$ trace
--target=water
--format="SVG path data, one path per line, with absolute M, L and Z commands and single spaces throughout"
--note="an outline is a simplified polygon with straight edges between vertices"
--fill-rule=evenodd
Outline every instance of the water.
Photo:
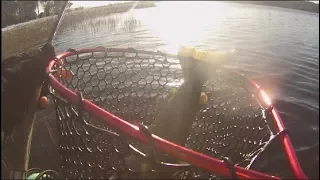
M 290 131 L 290 136 L 304 170 L 309 177 L 318 177 L 319 157 L 319 100 L 319 14 L 280 8 L 254 5 L 243 5 L 238 3 L 208 2 L 195 3 L 189 2 L 164 2 L 157 3 L 157 7 L 153 8 L 134 10 L 124 14 L 118 14 L 108 17 L 102 17 L 69 29 L 60 32 L 54 42 L 57 49 L 60 52 L 69 48 L 80 48 L 101 46 L 112 47 L 130 47 L 147 50 L 161 50 L 166 52 L 175 53 L 181 44 L 194 46 L 206 50 L 225 50 L 236 49 L 237 54 L 234 58 L 235 63 L 231 66 L 244 73 L 258 82 L 272 98 L 275 105 L 281 113 L 285 125 Z M 271 156 L 270 165 L 284 162 L 284 158 L 278 158 L 274 153 L 274 160 Z
M 225 50 L 236 49 L 236 54 L 232 68 L 237 69 L 258 82 L 266 91 L 270 95 L 275 106 L 280 112 L 285 125 L 290 131 L 291 140 L 304 170 L 309 177 L 319 177 L 319 80 L 319 14 L 281 8 L 234 3 L 220 2 L 203 2 L 199 3 L 185 2 L 161 2 L 154 8 L 134 10 L 127 13 L 98 18 L 89 22 L 79 23 L 78 27 L 72 27 L 59 32 L 54 40 L 54 45 L 59 53 L 69 48 L 81 48 L 101 46 L 110 47 L 120 47 L 124 48 L 131 47 L 146 50 L 159 50 L 176 54 L 177 49 L 181 44 L 194 46 L 206 50 Z M 266 165 L 271 171 L 279 171 L 278 167 L 287 166 L 283 154 L 275 152 Z

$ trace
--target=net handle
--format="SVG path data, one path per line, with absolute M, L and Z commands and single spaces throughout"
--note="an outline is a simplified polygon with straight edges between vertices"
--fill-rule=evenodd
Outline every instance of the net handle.
M 288 159 L 291 170 L 296 178 L 299 179 L 308 179 L 301 167 L 299 161 L 297 157 L 294 149 L 291 142 L 290 137 L 289 137 L 285 127 L 283 122 L 278 112 L 275 107 L 274 107 L 270 101 L 270 99 L 263 89 L 256 83 L 251 79 L 247 78 L 250 83 L 258 89 L 259 93 L 259 94 L 263 100 L 268 106 L 272 108 L 271 111 L 275 125 L 278 131 L 278 133 L 281 133 L 280 135 L 280 140 L 282 143 L 286 157 Z M 280 132 L 285 132 L 287 133 L 282 133 Z
M 152 135 L 153 140 L 156 148 L 162 151 L 189 163 L 198 167 L 223 176 L 228 177 L 232 176 L 228 168 L 223 161 L 194 151 L 165 140 L 155 135 Z M 83 108 L 89 113 L 97 118 L 104 120 L 109 125 L 119 130 L 125 134 L 143 143 L 148 143 L 147 139 L 138 127 L 116 116 L 85 99 L 83 101 Z M 64 86 L 51 74 L 49 74 L 49 81 L 52 87 L 71 102 L 76 104 L 80 103 L 79 100 L 78 95 Z M 112 52 L 123 52 L 150 53 L 149 51 L 142 51 L 131 49 L 108 48 L 108 49 L 100 47 L 101 48 L 85 49 L 81 49 L 76 51 L 63 53 L 56 58 L 60 60 L 65 57 L 82 53 L 103 52 L 111 51 Z M 236 165 L 234 169 L 239 178 L 252 179 L 280 179 L 280 178 L 240 167 Z M 299 174 L 299 167 L 300 167 L 292 147 L 290 147 L 290 141 L 287 136 L 281 136 L 287 141 L 284 143 L 285 151 L 290 161 L 291 168 L 296 167 L 293 171 L 295 175 L 299 175 L 296 177 L 306 179 L 300 174 L 304 175 L 301 169 Z M 275 117 L 274 119 L 279 129 L 284 128 L 280 116 L 276 116 L 276 111 L 274 108 L 272 111 Z M 249 80 L 259 91 L 260 96 L 264 97 L 260 88 L 253 80 Z M 50 72 L 56 60 L 52 60 L 47 68 L 47 72 Z M 176 55 L 166 54 L 167 57 L 177 57 Z M 154 54 L 164 55 L 161 52 L 153 53 Z

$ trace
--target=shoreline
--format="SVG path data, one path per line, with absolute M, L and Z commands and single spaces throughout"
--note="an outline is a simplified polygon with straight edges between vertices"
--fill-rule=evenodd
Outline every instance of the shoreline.
M 45 42 L 48 37 L 54 23 L 58 15 L 54 15 L 52 16 L 46 17 L 30 21 L 9 26 L 1 29 L 2 33 L 2 59 L 4 59 L 28 50 L 34 48 L 41 46 Z M 66 13 L 62 22 L 61 21 L 60 29 L 65 29 L 69 27 L 75 26 L 85 21 L 91 20 L 100 17 L 107 16 L 112 14 L 123 13 L 129 10 L 134 6 L 133 9 L 151 8 L 156 6 L 154 2 L 140 2 L 134 5 L 134 2 L 128 2 L 103 6 L 88 8 L 83 9 Z M 25 36 L 26 33 L 29 36 Z
M 298 10 L 300 11 L 312 13 L 319 14 L 319 4 L 317 4 L 307 1 L 237 1 L 231 1 L 240 4 L 250 4 L 266 6 L 271 7 L 275 7 L 288 9 L 293 10 Z
M 51 30 L 57 15 L 46 17 L 30 21 L 9 26 L 2 28 L 3 47 L 2 50 L 2 59 L 8 58 L 8 57 L 28 50 L 32 48 L 36 48 L 41 46 L 46 40 Z M 134 6 L 134 2 L 127 2 L 123 3 L 113 4 L 103 6 L 91 7 L 73 11 L 66 13 L 66 14 L 61 24 L 60 28 L 63 29 L 70 27 L 75 27 L 83 22 L 90 21 L 96 18 L 101 17 L 107 16 L 112 14 L 123 13 L 128 11 Z M 265 6 L 277 8 L 281 8 L 309 13 L 310 11 L 299 9 L 287 7 L 283 7 L 285 3 L 283 2 L 276 2 L 262 1 L 256 2 L 246 1 L 238 2 L 234 1 L 231 3 L 244 4 L 249 4 L 261 6 Z M 156 6 L 156 2 L 145 1 L 137 3 L 134 9 L 148 8 Z M 303 4 L 310 5 L 310 2 L 288 1 L 287 4 L 295 5 L 299 4 Z M 317 4 L 311 6 L 319 7 Z M 319 14 L 315 12 L 310 12 L 315 14 Z

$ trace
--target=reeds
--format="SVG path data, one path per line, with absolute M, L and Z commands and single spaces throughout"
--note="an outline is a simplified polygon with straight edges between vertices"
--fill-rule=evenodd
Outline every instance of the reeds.
M 57 17 L 57 15 L 52 16 L 34 20 L 26 23 L 23 23 L 7 27 L 2 30 L 2 59 L 6 58 L 13 55 L 26 51 L 32 48 L 36 48 L 40 46 L 45 42 L 48 37 L 54 23 Z M 81 10 L 75 11 L 70 12 L 66 14 L 61 24 L 59 31 L 62 31 L 68 28 L 74 28 L 84 27 L 91 28 L 91 30 L 96 31 L 99 26 L 107 24 L 110 29 L 115 28 L 119 19 L 118 17 L 112 18 L 108 18 L 97 20 L 96 18 L 110 15 L 111 14 L 127 12 L 129 10 L 134 6 L 134 2 L 124 2 L 126 3 L 121 3 L 104 6 L 89 8 Z M 140 2 L 134 7 L 135 9 L 151 7 L 155 7 L 155 2 Z M 135 19 L 128 18 L 124 20 L 125 26 L 128 30 L 132 30 L 133 26 L 137 23 Z

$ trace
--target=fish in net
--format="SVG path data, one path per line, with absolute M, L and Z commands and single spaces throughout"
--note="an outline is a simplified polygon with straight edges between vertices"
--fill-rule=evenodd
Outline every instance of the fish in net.
M 233 164 L 249 169 L 255 159 L 267 146 L 275 136 L 275 132 L 271 127 L 268 113 L 257 96 L 256 88 L 251 85 L 245 77 L 238 73 L 221 68 L 212 69 L 204 62 L 158 53 L 128 49 L 106 49 L 105 51 L 89 52 L 77 52 L 61 58 L 64 63 L 55 63 L 52 73 L 61 84 L 70 90 L 76 92 L 81 92 L 81 96 L 116 116 L 128 122 L 145 128 L 147 132 L 152 133 L 177 144 L 218 159 L 227 160 Z M 63 177 L 70 178 L 89 178 L 93 179 L 124 178 L 215 178 L 220 176 L 204 170 L 165 154 L 134 139 L 89 113 L 78 104 L 71 103 L 54 88 L 49 88 L 54 98 L 57 120 L 58 138 L 62 163 Z M 205 103 L 199 102 L 203 93 L 206 97 Z M 157 123 L 157 119 L 164 119 L 166 123 Z M 158 129 L 154 126 L 158 124 Z

